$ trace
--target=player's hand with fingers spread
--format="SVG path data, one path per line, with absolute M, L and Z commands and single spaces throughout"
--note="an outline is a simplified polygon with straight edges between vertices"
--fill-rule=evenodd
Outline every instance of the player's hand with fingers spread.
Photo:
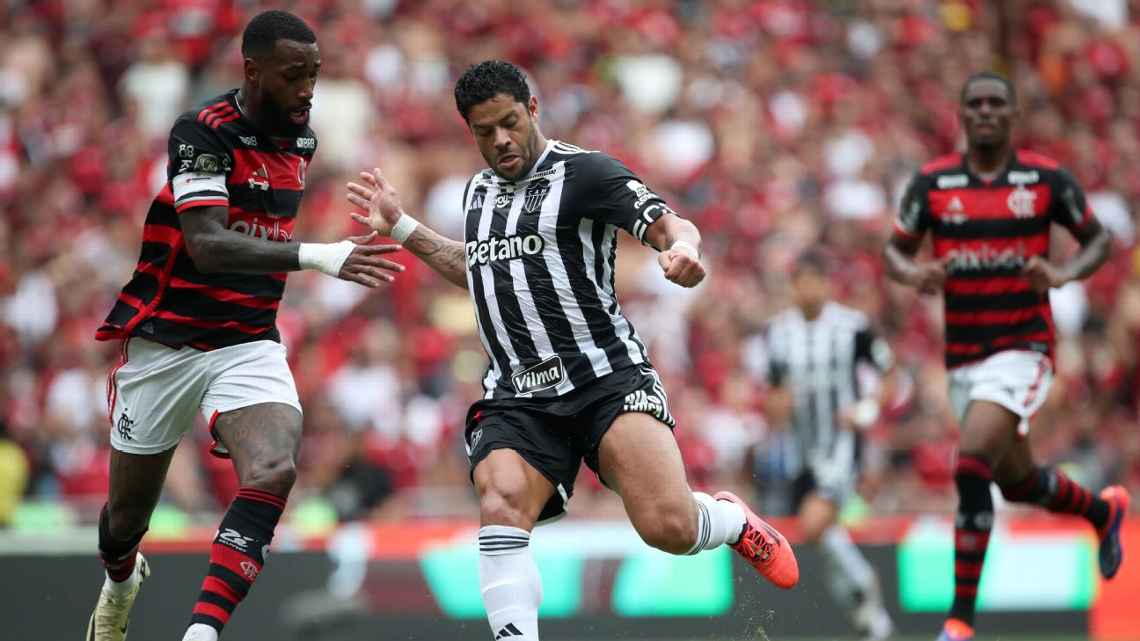
M 658 262 L 668 280 L 684 287 L 693 287 L 700 283 L 706 276 L 706 271 L 700 260 L 699 251 L 691 244 L 684 241 L 678 241 L 673 243 L 671 248 L 662 252 L 658 256 Z
M 342 265 L 337 276 L 341 279 L 357 283 L 369 287 L 377 287 L 383 283 L 389 283 L 395 280 L 394 274 L 406 270 L 403 265 L 387 259 L 382 256 L 401 250 L 401 246 L 396 244 L 373 245 L 369 243 L 377 237 L 377 232 L 373 231 L 365 235 L 346 238 L 355 245 Z
M 1060 287 L 1065 284 L 1066 280 L 1059 270 L 1048 261 L 1037 256 L 1031 256 L 1022 269 L 1022 274 L 1028 277 L 1034 290 L 1038 292 L 1046 292 L 1051 288 Z
M 362 184 L 353 182 L 347 183 L 347 201 L 364 211 L 366 216 L 355 212 L 350 214 L 355 221 L 368 225 L 376 232 L 383 235 L 390 235 L 393 228 L 404 214 L 398 193 L 377 167 L 370 172 L 360 172 Z

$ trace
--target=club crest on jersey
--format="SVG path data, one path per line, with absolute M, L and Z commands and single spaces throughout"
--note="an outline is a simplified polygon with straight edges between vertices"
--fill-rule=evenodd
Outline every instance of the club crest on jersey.
M 539 212 L 543 204 L 551 189 L 549 180 L 544 178 L 530 183 L 525 192 L 522 213 L 527 214 L 535 214 Z
M 263 163 L 257 170 L 256 169 L 247 181 L 250 188 L 263 191 L 267 191 L 270 189 L 269 176 L 268 171 Z
M 1007 199 L 1007 205 L 1016 218 L 1029 218 L 1035 215 L 1035 208 L 1037 194 L 1033 191 L 1025 188 L 1024 185 L 1019 184 L 1017 188 L 1010 193 Z
M 555 355 L 536 365 L 514 372 L 511 377 L 512 383 L 519 394 L 539 391 L 555 387 L 567 378 L 561 356 Z

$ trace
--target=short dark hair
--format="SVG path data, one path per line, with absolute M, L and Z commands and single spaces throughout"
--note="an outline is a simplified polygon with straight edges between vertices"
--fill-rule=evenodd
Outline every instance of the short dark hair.
M 269 10 L 256 15 L 248 24 L 243 33 L 241 50 L 244 57 L 251 58 L 261 57 L 272 52 L 278 40 L 284 39 L 305 43 L 316 43 L 316 35 L 302 19 L 291 13 L 279 10 Z
M 983 80 L 992 80 L 997 81 L 1004 85 L 1008 93 L 1009 99 L 1011 104 L 1017 103 L 1017 96 L 1016 91 L 1011 81 L 1005 76 L 996 72 L 990 71 L 981 71 L 973 74 L 968 77 L 963 84 L 960 93 L 960 103 L 965 103 L 966 93 L 969 87 L 973 82 Z
M 824 276 L 828 275 L 830 271 L 831 260 L 827 251 L 820 247 L 809 247 L 800 253 L 796 258 L 793 264 L 792 275 L 797 276 L 805 271 L 809 271 Z
M 526 75 L 514 64 L 499 60 L 486 60 L 470 67 L 463 73 L 456 83 L 454 91 L 456 106 L 464 121 L 468 120 L 469 111 L 475 106 L 501 93 L 509 94 L 517 101 L 524 104 L 529 102 L 531 94 Z

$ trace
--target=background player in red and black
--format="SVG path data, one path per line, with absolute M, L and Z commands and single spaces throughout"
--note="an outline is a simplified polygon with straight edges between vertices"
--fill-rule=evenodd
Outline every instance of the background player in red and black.
M 295 243 L 293 229 L 304 188 L 306 168 L 318 146 L 308 116 L 321 59 L 314 34 L 297 16 L 271 10 L 254 17 L 243 34 L 244 80 L 242 86 L 178 117 L 169 139 L 168 180 L 146 216 L 139 262 L 96 337 L 123 341 L 123 362 L 111 374 L 108 387 L 112 450 L 109 497 L 100 519 L 98 546 L 108 574 L 87 630 L 87 641 L 121 641 L 126 633 L 129 613 L 141 582 L 150 571 L 137 550 L 159 496 L 174 448 L 200 412 L 208 418 L 219 451 L 232 456 L 241 488 L 221 522 L 211 550 L 209 569 L 184 639 L 214 641 L 258 575 L 296 474 L 294 460 L 301 436 L 301 408 L 274 321 L 289 270 L 310 269 L 375 288 L 402 268 L 381 256 L 398 247 L 367 245 L 372 235 L 327 244 Z
M 1130 499 L 1122 486 L 1107 487 L 1098 498 L 1070 480 L 1061 471 L 1035 465 L 1025 436 L 1029 419 L 1046 397 L 1052 377 L 1053 323 L 1047 290 L 1090 275 L 1109 257 L 1110 238 L 1086 205 L 1084 194 L 1072 177 L 1049 158 L 1011 147 L 1011 130 L 1018 114 L 1013 86 L 999 74 L 983 73 L 969 77 L 962 90 L 959 117 L 967 138 L 967 152 L 933 160 L 916 175 L 904 196 L 894 234 L 884 251 L 891 278 L 930 294 L 941 288 L 945 296 L 946 363 L 950 371 L 950 397 L 958 413 L 961 433 L 955 479 L 959 494 L 955 539 L 955 599 L 939 640 L 960 641 L 973 638 L 974 605 L 993 519 L 990 483 L 995 481 L 1010 501 L 1040 504 L 1050 511 L 1083 515 L 1096 529 L 1100 539 L 1100 569 L 1107 579 L 1115 575 L 1122 559 L 1118 529 Z M 1080 243 L 1080 251 L 1063 267 L 1050 262 L 1050 231 L 1053 223 L 1064 226 Z M 932 236 L 935 262 L 918 262 L 915 257 L 927 232 Z

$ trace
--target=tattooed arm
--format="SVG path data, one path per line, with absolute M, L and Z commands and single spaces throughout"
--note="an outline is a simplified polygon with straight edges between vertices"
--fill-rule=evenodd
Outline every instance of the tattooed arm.
M 389 236 L 412 219 L 405 214 L 400 203 L 399 195 L 389 181 L 385 179 L 378 168 L 370 172 L 361 172 L 360 176 L 365 184 L 348 183 L 347 200 L 368 214 L 351 213 L 352 218 L 358 222 L 368 225 L 379 234 Z M 402 243 L 405 248 L 450 282 L 464 289 L 468 287 L 464 243 L 444 237 L 421 223 L 412 222 L 410 234 L 405 230 L 406 237 Z

